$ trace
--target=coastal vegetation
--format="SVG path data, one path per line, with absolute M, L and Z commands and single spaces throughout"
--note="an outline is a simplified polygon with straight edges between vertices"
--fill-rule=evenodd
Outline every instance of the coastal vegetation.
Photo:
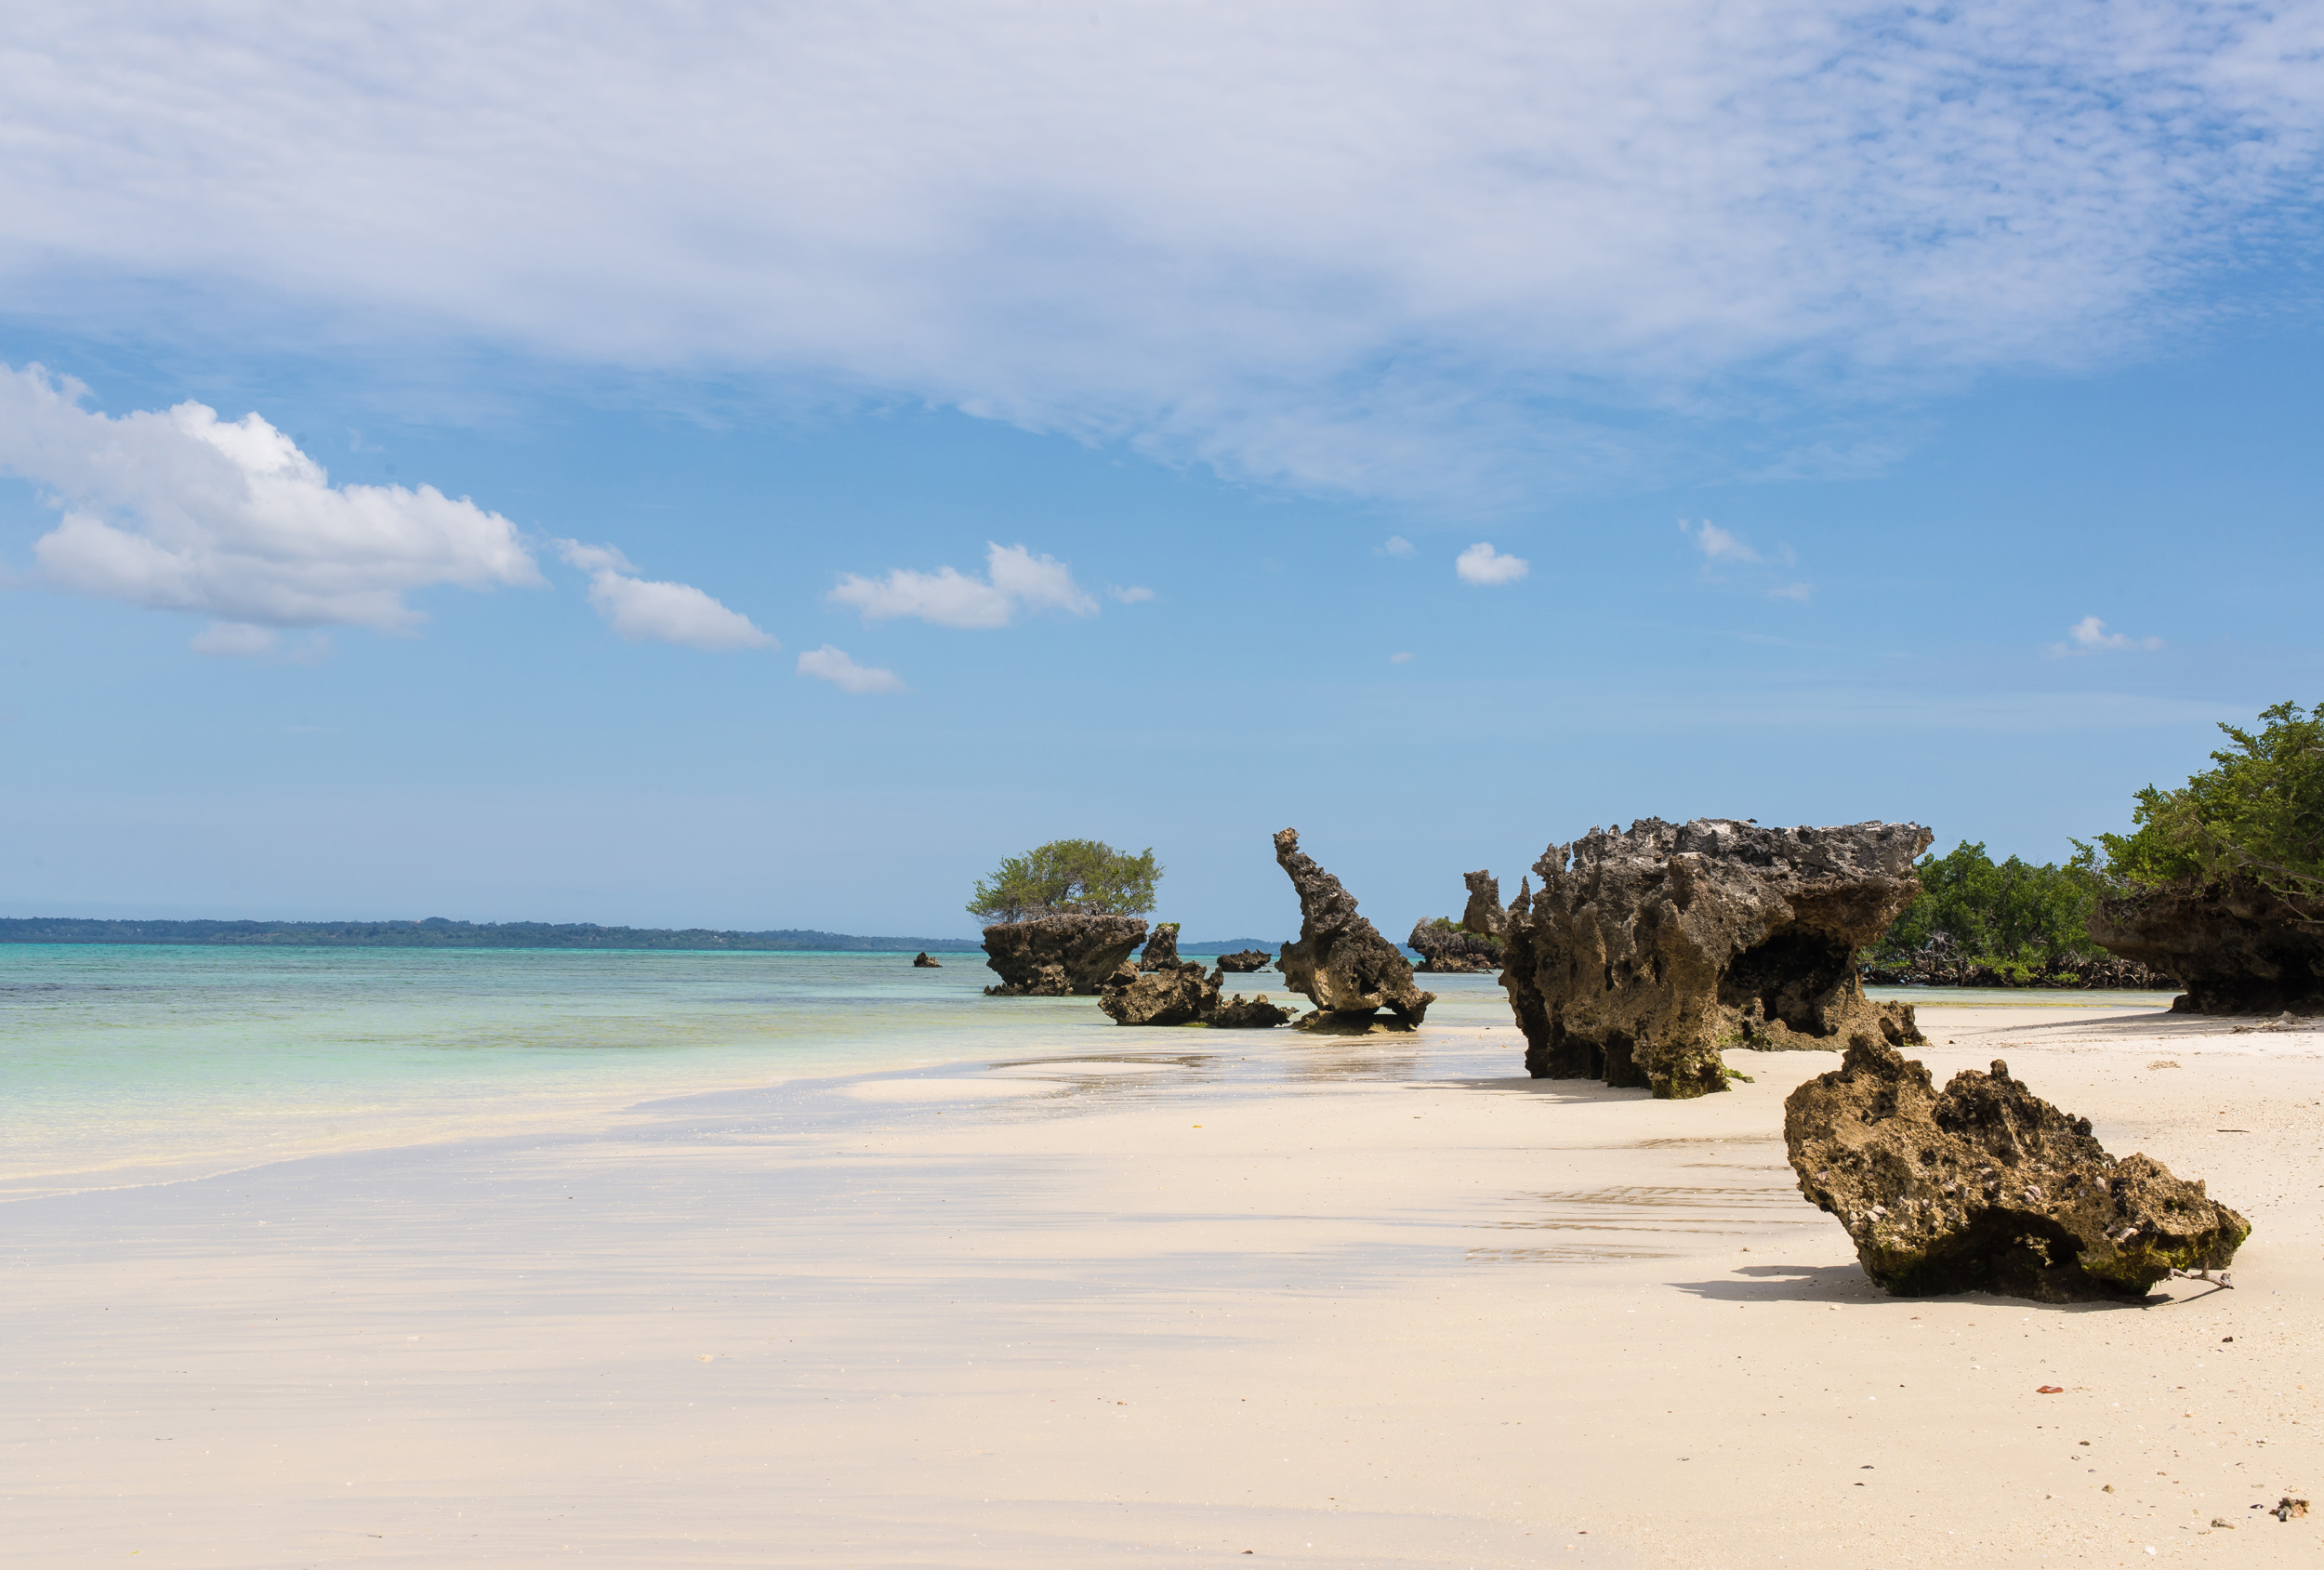
M 1897 918 L 1868 959 L 1875 970 L 1908 966 L 1934 949 L 1952 963 L 1995 971 L 2003 981 L 2027 982 L 2072 959 L 2104 960 L 2105 954 L 2089 934 L 2089 917 L 2103 886 L 2093 850 L 2081 846 L 2066 864 L 2031 864 L 2015 855 L 1997 864 L 1982 842 L 1962 841 L 1944 855 L 1926 854 L 1914 865 L 1922 891 Z
M 2170 791 L 2149 785 L 2137 793 L 2133 833 L 2096 837 L 2106 854 L 2102 876 L 2109 886 L 2133 886 L 2248 881 L 2289 899 L 2324 896 L 2324 706 L 2313 712 L 2287 701 L 2262 711 L 2257 731 L 2223 723 L 2219 727 L 2235 745 L 2211 753 L 2214 765 Z
M 1155 908 L 1156 884 L 1163 871 L 1150 847 L 1136 856 L 1094 839 L 1063 839 L 1045 843 L 1022 855 L 1005 858 L 990 877 L 977 881 L 967 911 L 986 923 L 1007 923 L 1062 914 L 1142 916 Z

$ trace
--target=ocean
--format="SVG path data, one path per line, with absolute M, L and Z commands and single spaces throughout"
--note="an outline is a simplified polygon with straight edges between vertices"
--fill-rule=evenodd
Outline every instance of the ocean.
M 561 1127 L 652 1097 L 945 1062 L 1151 1049 L 1157 1032 L 1121 1033 L 1089 998 L 987 998 L 982 955 L 944 956 L 943 970 L 919 970 L 897 954 L 0 944 L 0 1198 L 193 1178 L 300 1155 Z M 1440 997 L 1431 1022 L 1508 1024 L 1510 1010 L 1493 976 L 1427 977 Z M 1229 990 L 1287 997 L 1277 971 L 1229 978 Z

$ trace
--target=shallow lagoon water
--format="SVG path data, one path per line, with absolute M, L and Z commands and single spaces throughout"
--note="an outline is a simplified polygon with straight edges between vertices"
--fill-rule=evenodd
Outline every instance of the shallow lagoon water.
M 0 1196 L 168 1180 L 307 1154 L 548 1127 L 594 1107 L 609 1114 L 641 1097 L 942 1062 L 1123 1049 L 1124 1041 L 1089 998 L 988 999 L 981 990 L 992 978 L 978 954 L 945 957 L 942 969 L 916 970 L 905 954 L 866 954 L 0 944 Z M 1492 976 L 1431 977 L 1441 1001 L 1431 1019 L 1451 1023 L 1506 1023 L 1511 1016 Z M 1229 978 L 1229 991 L 1284 993 L 1277 971 Z

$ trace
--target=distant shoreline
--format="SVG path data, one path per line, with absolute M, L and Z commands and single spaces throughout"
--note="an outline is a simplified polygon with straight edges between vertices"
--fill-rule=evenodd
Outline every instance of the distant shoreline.
M 0 919 L 0 943 L 97 943 L 201 946 L 486 948 L 780 952 L 980 953 L 978 940 L 855 935 L 808 930 L 733 930 L 696 929 L 673 930 L 527 922 L 474 923 L 436 918 L 416 921 L 266 922 L 214 920 L 115 920 L 45 917 Z

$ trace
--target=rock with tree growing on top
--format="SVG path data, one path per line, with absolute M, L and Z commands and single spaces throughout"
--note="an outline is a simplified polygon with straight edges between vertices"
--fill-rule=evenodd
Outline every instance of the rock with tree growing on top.
M 985 990 L 991 996 L 1094 996 L 1147 938 L 1147 924 L 1140 917 L 1154 907 L 1155 884 L 1162 871 L 1150 849 L 1133 856 L 1097 840 L 1056 840 L 1004 861 L 990 878 L 979 880 L 967 909 L 992 923 L 983 930 L 987 964 L 1002 980 Z

